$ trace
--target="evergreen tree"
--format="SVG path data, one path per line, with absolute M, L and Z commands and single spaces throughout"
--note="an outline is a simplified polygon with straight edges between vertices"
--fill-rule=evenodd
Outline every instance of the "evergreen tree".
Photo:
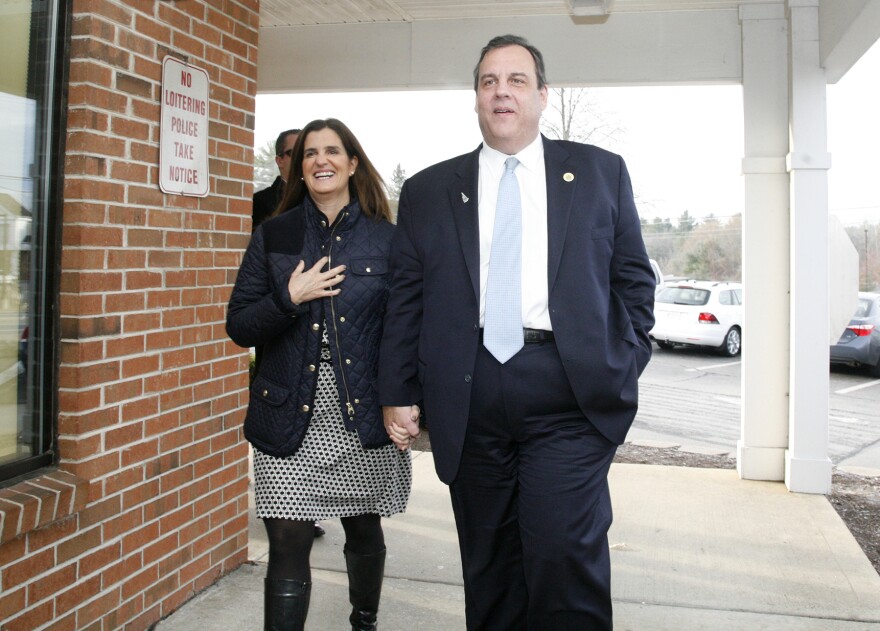
M 390 200 L 398 200 L 400 195 L 401 190 L 404 183 L 407 178 L 405 170 L 402 167 L 400 163 L 398 163 L 394 170 L 390 180 L 390 183 L 386 184 L 386 191 Z
M 264 145 L 258 148 L 254 153 L 254 163 L 253 182 L 255 191 L 260 190 L 269 186 L 273 183 L 278 174 L 278 169 L 275 160 L 275 150 L 274 141 L 267 141 Z

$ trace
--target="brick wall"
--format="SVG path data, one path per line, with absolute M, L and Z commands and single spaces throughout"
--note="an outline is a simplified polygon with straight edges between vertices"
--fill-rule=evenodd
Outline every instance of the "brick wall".
M 42 629 L 145 629 L 247 559 L 247 448 L 241 432 L 247 385 L 247 355 L 225 337 L 225 306 L 249 232 L 259 0 L 74 0 L 65 168 L 59 313 L 60 333 L 58 470 L 3 491 L 0 500 L 0 615 L 3 631 Z M 209 196 L 201 198 L 162 194 L 158 187 L 161 62 L 169 54 L 207 71 L 210 81 Z

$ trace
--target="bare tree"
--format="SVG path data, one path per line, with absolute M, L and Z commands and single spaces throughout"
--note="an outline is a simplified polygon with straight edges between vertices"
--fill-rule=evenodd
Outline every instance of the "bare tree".
M 603 110 L 596 97 L 596 93 L 588 88 L 559 87 L 550 89 L 548 95 L 548 104 L 542 119 L 542 130 L 549 137 L 556 139 L 590 143 L 603 146 L 614 140 L 623 130 L 613 116 Z

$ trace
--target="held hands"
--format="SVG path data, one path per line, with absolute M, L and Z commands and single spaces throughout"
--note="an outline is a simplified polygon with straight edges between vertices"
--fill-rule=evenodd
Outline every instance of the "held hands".
M 295 304 L 301 304 L 316 299 L 340 294 L 340 288 L 333 288 L 345 278 L 342 273 L 345 269 L 345 265 L 340 265 L 326 271 L 320 271 L 329 261 L 328 257 L 322 257 L 311 269 L 305 270 L 305 262 L 301 260 L 291 275 L 288 284 L 288 289 L 291 301 Z
M 411 406 L 391 407 L 387 406 L 383 407 L 383 418 L 386 431 L 394 444 L 402 451 L 410 448 L 415 439 L 420 434 L 419 421 L 420 410 L 416 404 Z

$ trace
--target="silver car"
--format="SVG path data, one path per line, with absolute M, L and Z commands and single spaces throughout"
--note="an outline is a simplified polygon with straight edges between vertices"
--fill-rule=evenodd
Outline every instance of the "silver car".
M 852 319 L 837 343 L 830 347 L 830 360 L 832 364 L 866 367 L 870 376 L 880 378 L 880 293 L 860 292 L 858 299 L 858 306 Z

